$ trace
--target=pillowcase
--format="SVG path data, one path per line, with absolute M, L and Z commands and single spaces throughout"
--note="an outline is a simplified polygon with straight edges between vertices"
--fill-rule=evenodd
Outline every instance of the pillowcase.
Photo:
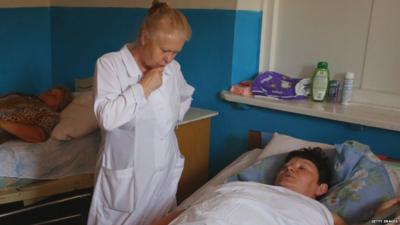
M 91 91 L 93 87 L 93 77 L 86 77 L 88 78 L 76 79 L 75 80 L 75 91 L 78 92 L 82 92 Z
M 374 155 L 367 145 L 354 141 L 347 141 L 343 144 L 335 145 L 337 153 L 332 159 L 333 170 L 332 171 L 333 174 L 331 182 L 332 186 L 327 194 L 320 202 L 326 206 L 330 211 L 336 213 L 346 220 L 347 224 L 352 224 L 360 222 L 364 222 L 371 218 L 375 211 L 382 201 L 393 198 L 395 194 L 388 172 L 380 159 Z
M 58 140 L 70 140 L 74 138 L 78 138 L 86 135 L 92 132 L 98 128 L 98 126 L 93 109 L 93 97 L 91 91 L 86 91 L 88 92 L 83 92 L 74 98 L 74 100 L 61 112 L 60 117 L 60 122 L 56 125 L 51 134 L 52 137 Z
M 319 147 L 323 149 L 324 150 L 329 149 L 333 149 L 334 147 L 335 146 L 323 143 L 306 141 L 306 140 L 299 139 L 289 136 L 277 133 L 274 133 L 272 138 L 270 142 L 265 146 L 262 152 L 258 157 L 257 159 L 260 160 L 269 156 L 270 156 L 278 154 L 285 153 L 303 148 L 312 147 Z

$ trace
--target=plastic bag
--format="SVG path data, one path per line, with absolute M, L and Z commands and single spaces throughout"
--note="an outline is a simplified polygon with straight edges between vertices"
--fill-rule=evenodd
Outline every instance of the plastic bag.
M 301 79 L 299 78 L 291 78 L 285 75 L 275 72 L 270 71 L 266 71 L 266 72 L 259 74 L 255 79 L 252 84 L 251 92 L 255 95 L 259 95 L 273 97 L 281 99 L 305 99 L 309 94 L 309 88 L 311 80 L 308 78 Z

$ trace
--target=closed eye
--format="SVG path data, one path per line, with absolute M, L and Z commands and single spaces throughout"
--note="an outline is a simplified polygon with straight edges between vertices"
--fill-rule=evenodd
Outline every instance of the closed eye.
M 308 165 L 304 165 L 300 166 L 300 169 L 310 171 L 312 171 L 312 167 L 311 167 Z
M 163 53 L 169 53 L 176 54 L 179 52 L 171 50 L 167 49 L 161 49 Z

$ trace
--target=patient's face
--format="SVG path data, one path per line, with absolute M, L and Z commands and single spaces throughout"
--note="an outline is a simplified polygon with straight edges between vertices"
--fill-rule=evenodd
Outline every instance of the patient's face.
M 60 105 L 63 100 L 64 96 L 63 92 L 60 89 L 54 88 L 47 91 L 40 95 L 40 97 L 48 106 L 54 110 L 58 110 L 58 109 Z
M 276 185 L 284 187 L 294 191 L 312 198 L 315 198 L 320 195 L 324 194 L 327 190 L 321 192 L 320 185 L 318 183 L 319 175 L 318 170 L 314 163 L 306 159 L 298 157 L 294 157 L 284 165 L 278 173 L 275 182 Z

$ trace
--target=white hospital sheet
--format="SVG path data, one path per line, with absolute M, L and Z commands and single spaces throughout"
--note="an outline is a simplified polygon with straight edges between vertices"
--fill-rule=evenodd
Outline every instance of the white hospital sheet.
M 229 177 L 244 169 L 253 164 L 256 160 L 258 156 L 262 151 L 261 149 L 253 149 L 253 150 L 246 152 L 240 156 L 233 162 L 231 163 L 205 184 L 197 190 L 190 196 L 182 202 L 179 205 L 177 209 L 182 210 L 190 206 L 202 196 L 205 195 L 211 191 L 217 186 L 223 184 L 226 180 Z
M 328 209 L 317 201 L 282 187 L 274 186 L 251 182 L 234 182 L 221 185 L 200 198 L 189 208 L 171 223 L 171 225 L 201 225 L 205 224 L 210 225 L 241 225 L 245 224 L 258 225 L 272 224 L 277 225 L 333 225 L 333 219 Z
M 96 132 L 81 138 L 74 139 L 70 141 L 59 141 L 51 139 L 41 143 L 28 143 L 16 140 L 6 142 L 0 145 L 0 176 L 7 177 L 25 178 L 34 179 L 53 179 L 88 173 L 93 173 L 97 159 L 97 155 L 100 143 L 100 135 L 98 130 Z

